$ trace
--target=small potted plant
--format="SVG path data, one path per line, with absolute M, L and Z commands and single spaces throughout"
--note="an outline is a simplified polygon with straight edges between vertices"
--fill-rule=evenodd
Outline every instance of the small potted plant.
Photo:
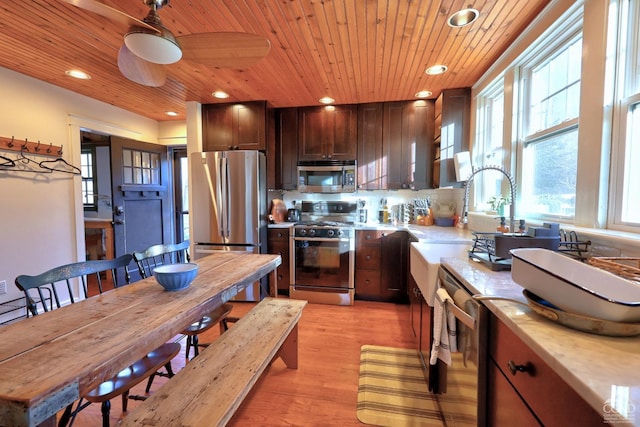
M 492 196 L 488 201 L 492 211 L 501 216 L 504 216 L 504 206 L 510 203 L 510 198 L 502 195 L 498 195 L 496 196 Z

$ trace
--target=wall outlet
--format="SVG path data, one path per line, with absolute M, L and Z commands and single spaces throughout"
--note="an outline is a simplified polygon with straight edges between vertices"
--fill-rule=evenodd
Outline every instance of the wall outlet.
M 6 280 L 2 280 L 1 282 L 0 280 L 0 294 L 6 294 L 7 292 L 7 287 Z

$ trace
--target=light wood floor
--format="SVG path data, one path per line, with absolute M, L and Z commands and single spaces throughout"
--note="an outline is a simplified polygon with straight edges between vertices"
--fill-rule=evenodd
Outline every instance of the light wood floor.
M 409 305 L 356 301 L 355 305 L 350 307 L 310 304 L 305 307 L 299 326 L 299 368 L 295 370 L 287 369 L 281 360 L 276 360 L 265 373 L 239 409 L 229 425 L 234 426 L 344 426 L 363 425 L 356 419 L 356 411 L 360 350 L 361 345 L 368 344 L 406 348 L 415 348 L 415 341 L 409 325 Z M 78 415 L 74 426 L 101 426 L 100 405 L 91 405 Z M 122 413 L 120 398 L 112 399 L 111 425 L 115 426 L 118 420 L 127 415 Z M 252 303 L 235 303 L 232 315 L 240 316 L 251 308 Z M 216 327 L 203 336 L 201 342 L 211 341 L 219 335 Z M 175 371 L 185 366 L 183 350 L 173 363 Z M 166 379 L 160 378 L 153 382 L 152 393 L 159 388 Z M 129 401 L 129 411 L 141 403 L 135 401 Z M 144 393 L 143 386 L 138 386 L 133 392 Z

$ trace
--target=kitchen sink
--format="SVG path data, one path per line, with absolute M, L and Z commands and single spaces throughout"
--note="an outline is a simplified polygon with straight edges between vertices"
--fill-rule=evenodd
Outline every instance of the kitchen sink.
M 470 247 L 470 243 L 466 241 L 460 241 L 456 243 L 412 243 L 410 250 L 410 273 L 414 278 L 427 303 L 432 307 L 436 289 L 437 276 L 441 258 L 448 257 L 467 258 Z

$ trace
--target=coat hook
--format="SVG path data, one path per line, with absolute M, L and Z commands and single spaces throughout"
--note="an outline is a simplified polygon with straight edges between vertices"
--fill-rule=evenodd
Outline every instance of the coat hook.
M 59 150 L 58 151 L 58 155 L 59 155 L 61 156 L 63 152 L 62 148 L 64 147 L 61 145 Z
M 28 140 L 29 139 L 25 138 L 25 142 L 24 143 L 21 147 L 21 149 L 25 151 L 29 151 L 28 144 Z
M 52 149 L 52 143 L 50 143 L 50 144 L 46 151 L 47 153 L 51 153 Z
M 40 148 L 39 149 L 40 143 L 39 139 L 35 148 L 35 152 L 39 152 Z
M 8 147 L 12 147 L 14 146 L 13 142 L 14 140 L 14 136 L 12 136 L 11 141 L 7 143 Z

